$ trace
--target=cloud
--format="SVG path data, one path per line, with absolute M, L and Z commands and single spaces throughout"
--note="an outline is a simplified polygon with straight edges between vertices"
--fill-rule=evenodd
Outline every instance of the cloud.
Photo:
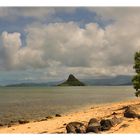
M 2 69 L 6 68 L 7 69 L 13 69 L 15 64 L 16 64 L 16 55 L 18 51 L 22 44 L 21 45 L 20 33 L 14 32 L 16 33 L 11 33 L 3 32 L 1 36 L 1 44 L 0 48 L 1 62 L 0 60 L 1 67 Z
M 56 11 L 55 8 L 51 8 L 47 7 L 48 8 L 42 7 L 0 7 L 0 19 L 5 20 L 6 23 L 6 21 L 9 22 L 14 22 L 22 19 L 23 20 L 32 20 L 30 21 L 34 20 L 41 21 L 48 19 L 54 14 L 55 14 Z M 18 24 L 17 22 L 16 24 Z
M 94 53 L 98 54 L 99 52 L 100 51 L 96 51 L 97 45 L 100 50 L 104 41 L 103 39 L 104 35 L 104 31 L 98 27 L 98 25 L 94 23 L 88 24 L 87 24 L 85 29 L 79 27 L 76 23 L 72 22 L 67 22 L 69 23 L 54 23 L 47 25 L 33 25 L 27 28 L 27 32 L 28 36 L 27 41 L 27 46 L 30 48 L 38 50 L 43 50 L 42 58 L 45 62 L 46 60 L 53 61 L 57 61 L 62 65 L 70 67 L 90 67 L 94 61 L 91 60 L 94 58 Z
M 129 19 L 130 22 L 132 20 L 134 22 L 136 21 L 133 19 L 137 19 L 137 16 L 139 16 L 139 11 L 140 11 L 139 7 L 93 7 L 95 8 L 91 7 L 88 7 L 87 10 L 88 10 L 95 13 L 95 11 L 97 15 L 101 18 L 108 19 L 112 19 L 116 22 L 124 21 Z
M 99 17 L 106 19 L 110 19 L 115 21 L 103 28 L 96 23 L 95 22 L 87 23 L 84 28 L 79 27 L 79 25 L 73 21 L 65 22 L 53 23 L 45 24 L 37 22 L 32 24 L 28 25 L 25 30 L 26 34 L 25 46 L 22 45 L 21 34 L 16 32 L 14 33 L 2 32 L 0 39 L 0 70 L 17 70 L 19 71 L 31 69 L 33 70 L 42 69 L 39 75 L 42 75 L 42 79 L 45 77 L 57 77 L 65 75 L 69 73 L 77 74 L 81 77 L 87 76 L 104 75 L 134 74 L 133 67 L 133 56 L 135 52 L 139 50 L 140 43 L 139 28 L 140 23 L 139 8 L 129 8 L 90 8 L 89 10 L 96 12 Z M 34 12 L 29 13 L 29 11 L 26 12 L 22 12 L 24 16 L 33 16 Z M 45 11 L 43 15 L 44 18 Z
M 32 18 L 40 21 L 45 19 L 49 19 L 50 20 L 53 15 L 59 12 L 62 13 L 62 12 L 69 13 L 74 13 L 76 9 L 77 8 L 71 7 L 67 8 L 63 7 L 0 7 L 0 18 L 8 20 L 13 20 L 13 21 L 19 18 Z

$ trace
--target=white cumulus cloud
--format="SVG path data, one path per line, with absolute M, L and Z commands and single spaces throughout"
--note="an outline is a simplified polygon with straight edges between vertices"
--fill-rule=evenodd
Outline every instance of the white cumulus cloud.
M 26 45 L 24 46 L 22 45 L 22 41 L 20 37 L 20 33 L 12 33 L 2 32 L 0 39 L 0 69 L 13 70 L 40 69 L 47 69 L 48 76 L 54 76 L 63 75 L 63 73 L 73 73 L 78 74 L 84 77 L 85 75 L 91 76 L 100 75 L 133 74 L 133 57 L 134 53 L 140 49 L 140 35 L 139 28 L 140 22 L 139 9 L 124 8 L 120 9 L 114 8 L 115 9 L 109 8 L 105 9 L 105 8 L 96 9 L 88 9 L 95 12 L 103 18 L 109 18 L 114 21 L 104 28 L 98 25 L 98 23 L 89 23 L 85 25 L 85 28 L 80 28 L 78 24 L 72 21 L 68 22 L 52 23 L 47 24 L 37 23 L 32 24 L 27 26 L 25 30 L 26 34 Z M 25 11 L 24 15 L 27 16 L 26 13 Z M 116 11 L 121 11 L 121 13 Z

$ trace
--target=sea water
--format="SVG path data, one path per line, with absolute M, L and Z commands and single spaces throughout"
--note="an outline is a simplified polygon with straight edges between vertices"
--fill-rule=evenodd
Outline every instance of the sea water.
M 135 92 L 132 86 L 85 86 L 83 87 L 0 87 L 0 121 L 3 123 L 8 123 L 12 120 L 13 121 L 20 119 L 35 120 L 41 118 L 47 117 L 49 115 L 54 115 L 57 113 L 64 113 L 69 112 L 76 109 L 81 108 L 88 105 L 92 105 L 106 103 L 121 101 L 133 98 L 135 98 L 134 93 Z

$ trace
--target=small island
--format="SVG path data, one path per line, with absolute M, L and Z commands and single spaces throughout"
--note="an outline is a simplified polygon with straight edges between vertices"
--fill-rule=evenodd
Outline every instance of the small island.
M 59 86 L 85 86 L 85 84 L 84 83 L 80 81 L 76 78 L 75 77 L 74 75 L 70 74 L 67 80 L 64 82 L 58 85 Z

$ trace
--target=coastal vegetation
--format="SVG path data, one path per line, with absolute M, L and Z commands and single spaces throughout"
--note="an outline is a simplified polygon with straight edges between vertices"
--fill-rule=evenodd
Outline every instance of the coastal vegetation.
M 140 96 L 140 51 L 138 52 L 136 52 L 134 58 L 134 67 L 133 67 L 135 70 L 136 74 L 133 78 L 132 80 L 133 84 L 133 86 L 136 91 L 135 93 L 136 97 Z

